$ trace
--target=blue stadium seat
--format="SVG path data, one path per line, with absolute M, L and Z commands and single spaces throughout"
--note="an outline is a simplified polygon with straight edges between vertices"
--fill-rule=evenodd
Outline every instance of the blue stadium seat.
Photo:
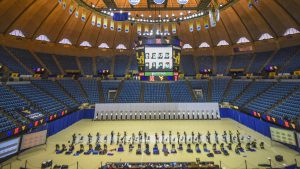
M 88 100 L 89 100 L 91 104 L 99 103 L 100 102 L 100 98 L 99 94 L 98 85 L 96 79 L 88 79 L 82 78 L 81 77 L 80 82 L 82 85 L 84 89 L 88 96 Z
M 125 81 L 122 88 L 121 92 L 118 98 L 118 102 L 121 103 L 136 103 L 140 102 L 141 88 L 141 82 L 139 81 Z

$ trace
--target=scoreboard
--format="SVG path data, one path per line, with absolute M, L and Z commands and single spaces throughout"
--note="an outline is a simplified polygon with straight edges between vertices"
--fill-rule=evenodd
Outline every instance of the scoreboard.
M 178 78 L 181 53 L 181 48 L 182 47 L 169 44 L 146 44 L 148 45 L 143 45 L 136 47 L 136 59 L 137 57 L 139 75 L 141 80 L 150 81 L 164 81 L 177 80 Z

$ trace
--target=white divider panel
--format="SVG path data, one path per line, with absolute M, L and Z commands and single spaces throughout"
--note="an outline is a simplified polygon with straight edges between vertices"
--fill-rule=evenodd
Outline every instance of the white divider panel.
M 173 119 L 199 120 L 202 119 L 220 119 L 219 107 L 218 103 L 102 103 L 100 104 L 96 104 L 95 109 L 94 119 L 97 120 L 137 120 L 135 119 L 141 120 L 150 119 L 154 120 Z

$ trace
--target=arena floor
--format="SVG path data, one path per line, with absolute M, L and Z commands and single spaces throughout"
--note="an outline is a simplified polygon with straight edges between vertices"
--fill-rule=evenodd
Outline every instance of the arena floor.
M 224 119 L 220 120 L 172 120 L 133 121 L 100 121 L 82 120 L 55 135 L 48 138 L 47 145 L 40 146 L 26 151 L 4 163 L 11 163 L 13 169 L 19 169 L 20 166 L 24 166 L 26 160 L 28 161 L 27 166 L 31 169 L 36 169 L 40 168 L 42 161 L 51 160 L 56 164 L 68 164 L 70 169 L 76 169 L 76 164 L 78 161 L 79 169 L 97 169 L 102 164 L 106 162 L 154 162 L 195 161 L 197 157 L 202 161 L 213 161 L 219 165 L 221 160 L 221 164 L 222 168 L 231 169 L 238 169 L 245 168 L 245 160 L 247 160 L 248 168 L 262 168 L 257 166 L 260 164 L 269 164 L 268 157 L 272 159 L 272 167 L 278 167 L 294 163 L 296 158 L 300 162 L 300 157 L 297 152 L 290 149 L 278 143 L 271 142 L 270 139 L 230 119 Z M 138 155 L 135 154 L 136 146 L 132 152 L 128 152 L 128 144 L 124 145 L 125 152 L 113 152 L 114 156 L 100 155 L 82 155 L 78 156 L 59 154 L 60 155 L 55 154 L 55 144 L 66 144 L 68 147 L 68 142 L 74 132 L 83 135 L 90 133 L 95 137 L 96 133 L 99 132 L 103 135 L 110 135 L 111 131 L 123 133 L 125 130 L 130 137 L 132 132 L 138 133 L 140 131 L 149 133 L 152 136 L 155 132 L 160 133 L 163 129 L 167 136 L 170 130 L 175 136 L 177 131 L 191 133 L 193 130 L 195 133 L 200 132 L 205 135 L 209 129 L 212 134 L 213 139 L 215 130 L 221 135 L 224 130 L 230 130 L 235 132 L 238 129 L 242 135 L 249 135 L 258 142 L 265 141 L 265 150 L 258 148 L 256 152 L 245 152 L 240 155 L 236 155 L 234 151 L 229 151 L 230 155 L 225 157 L 223 154 L 217 155 L 212 158 L 207 157 L 206 153 L 203 152 L 202 145 L 200 145 L 202 152 L 201 154 L 195 153 L 188 153 L 185 151 L 186 145 L 183 145 L 184 150 L 175 154 L 170 154 L 166 157 L 162 152 L 158 155 L 154 155 L 152 154 L 148 156 L 146 154 Z M 284 162 L 280 163 L 276 162 L 273 157 L 278 154 L 284 155 Z M 108 150 L 115 148 L 117 148 L 117 145 L 108 145 Z M 162 144 L 158 144 L 160 152 L 162 148 Z M 152 151 L 153 142 L 149 144 Z M 75 149 L 76 150 L 80 149 L 79 148 L 78 144 Z M 207 147 L 211 150 L 211 144 Z M 241 144 L 244 148 L 245 143 Z M 168 145 L 169 150 L 172 148 Z M 191 149 L 195 149 L 193 145 Z

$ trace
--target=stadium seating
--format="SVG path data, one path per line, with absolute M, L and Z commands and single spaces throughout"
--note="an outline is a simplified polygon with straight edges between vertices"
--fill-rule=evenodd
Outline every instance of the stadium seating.
M 12 58 L 8 52 L 4 50 L 2 46 L 0 46 L 0 62 L 8 67 L 10 71 L 15 72 L 17 72 L 24 75 L 30 74 L 27 70 L 22 67 L 20 63 L 19 63 L 13 58 Z
M 287 65 L 286 65 L 282 68 L 280 72 L 287 73 L 291 73 L 296 70 L 300 70 L 300 51 L 299 49 L 298 53 L 297 53 L 288 61 Z
M 34 68 L 40 68 L 42 67 L 37 61 L 34 57 L 28 50 L 13 48 L 7 48 L 26 66 L 26 67 L 32 70 Z
M 197 60 L 197 64 L 199 68 L 199 70 L 196 70 L 196 72 L 202 69 L 210 69 L 214 68 L 212 66 L 212 60 L 213 60 L 211 56 L 199 56 L 195 59 Z
M 98 70 L 102 70 L 106 69 L 104 70 L 109 70 L 111 69 L 112 61 L 112 57 L 111 57 L 100 56 L 96 58 L 97 72 Z
M 57 74 L 61 74 L 61 73 L 57 65 L 53 59 L 51 54 L 41 53 L 36 53 L 36 54 L 46 66 L 47 68 L 48 69 L 49 69 L 51 73 L 57 75 Z
M 202 91 L 202 96 L 197 97 L 197 101 L 200 102 L 207 102 L 208 100 L 208 80 L 191 80 L 190 82 L 193 89 L 197 89 Z
M 71 109 L 77 108 L 78 106 L 78 104 L 77 104 L 58 86 L 58 84 L 51 80 L 33 80 L 32 83 L 36 85 L 43 90 L 47 92 Z
M 166 102 L 168 101 L 166 91 L 166 84 L 164 83 L 145 83 L 144 100 L 144 102 L 149 103 L 153 103 L 158 102 L 156 103 L 162 102 Z
M 272 86 L 274 82 L 263 81 L 259 81 L 252 84 L 248 88 L 242 95 L 233 102 L 233 104 L 238 106 L 241 107 L 257 96 L 259 94 L 270 87 L 271 86 Z
M 267 90 L 262 94 L 259 96 L 254 100 L 247 104 L 246 108 L 252 110 L 265 113 L 266 112 L 279 101 L 289 94 L 289 92 L 293 91 L 294 89 L 300 85 L 300 83 L 291 82 L 293 83 L 285 82 L 279 82 Z
M 228 65 L 230 62 L 230 56 L 216 56 L 217 66 L 217 68 L 216 73 L 219 74 L 225 74 L 225 76 L 228 72 L 227 71 Z
M 80 83 L 81 83 L 83 88 L 87 94 L 88 98 L 88 100 L 89 100 L 91 104 L 99 103 L 100 102 L 99 98 L 100 98 L 99 94 L 98 85 L 96 79 L 82 79 L 84 78 L 80 79 Z
M 60 55 L 55 57 L 57 58 L 57 59 L 59 63 L 64 70 L 79 70 L 79 69 L 74 56 L 68 56 Z
M 74 80 L 70 79 L 61 79 L 63 80 L 58 80 L 59 84 L 75 99 L 76 99 L 78 103 L 82 104 L 83 103 L 88 103 L 88 100 L 84 95 L 83 91 L 81 91 L 81 88 L 78 82 Z
M 117 90 L 119 86 L 120 82 L 121 81 L 102 81 L 102 88 L 105 101 L 106 102 L 113 102 L 115 98 L 113 98 L 109 97 L 109 90 Z
M 233 58 L 232 62 L 231 69 L 242 69 L 246 70 L 248 65 L 249 65 L 250 61 L 253 56 L 250 54 L 245 54 L 241 55 L 234 55 Z
M 161 103 L 166 102 L 194 102 L 193 97 L 191 93 L 191 89 L 201 89 L 203 97 L 196 97 L 198 102 L 229 102 L 233 105 L 237 106 L 244 110 L 251 111 L 256 111 L 262 113 L 267 113 L 273 117 L 279 118 L 283 118 L 291 120 L 299 117 L 300 93 L 300 81 L 296 80 L 284 80 L 280 81 L 274 80 L 251 80 L 223 78 L 212 78 L 210 84 L 209 80 L 198 80 L 180 81 L 168 83 L 131 81 L 105 80 L 101 83 L 105 103 L 117 102 L 124 103 L 132 103 L 141 102 L 141 98 L 147 103 L 157 102 Z M 23 110 L 27 110 L 32 113 L 40 113 L 47 115 L 61 112 L 67 109 L 70 110 L 77 108 L 81 103 L 88 103 L 92 104 L 100 102 L 100 92 L 98 83 L 96 79 L 80 78 L 79 81 L 71 79 L 62 79 L 57 81 L 51 80 L 34 80 L 24 83 L 14 83 L 6 86 L 0 84 L 0 95 L 4 98 L 0 102 L 0 131 L 5 131 L 15 127 L 15 123 L 22 124 L 27 124 L 30 116 L 25 114 Z M 109 98 L 109 90 L 114 90 L 117 95 L 113 95 Z M 15 122 L 11 122 L 7 117 L 14 118 Z M 207 97 L 211 92 L 211 100 Z M 8 115 L 3 117 L 3 112 Z M 142 96 L 142 85 L 144 89 Z
M 16 127 L 16 125 L 14 123 L 1 113 L 0 114 L 0 132 L 2 132 L 7 131 Z
M 257 74 L 255 73 L 260 73 L 260 67 L 261 69 L 263 65 L 267 62 L 268 58 L 272 55 L 273 51 L 267 51 L 269 52 L 264 52 L 256 53 L 254 57 L 255 57 L 249 68 L 248 72 L 254 73 Z
M 37 88 L 32 84 L 14 84 L 12 85 L 11 85 L 14 89 L 22 95 L 38 108 L 42 113 L 47 114 L 52 114 L 59 113 L 65 110 L 67 108 L 64 106 L 59 102 L 54 99 L 50 96 L 43 92 Z
M 135 56 L 132 56 L 132 57 L 129 69 L 130 70 L 138 71 L 138 64 L 137 60 Z
M 125 81 L 124 83 L 117 102 L 122 103 L 136 103 L 140 102 L 141 88 L 141 82 L 139 81 Z
M 178 82 L 170 83 L 170 91 L 172 102 L 193 102 L 193 98 L 191 94 L 191 92 L 188 88 L 188 87 L 184 81 L 176 81 Z
M 185 55 L 187 56 L 182 56 L 181 59 L 181 67 L 183 71 L 186 76 L 195 76 L 196 72 L 195 68 L 194 64 L 195 65 L 193 56 L 191 55 Z
M 283 102 L 275 107 L 273 110 L 268 112 L 270 114 L 275 117 L 279 119 L 283 119 L 282 118 L 290 120 L 295 119 L 298 117 L 299 117 L 300 104 L 300 91 L 298 90 L 291 95 Z
M 294 55 L 299 47 L 290 47 L 286 48 L 283 48 L 278 51 L 274 56 L 270 62 L 267 64 L 273 66 L 279 66 L 277 67 L 282 68 L 287 61 Z
M 10 91 L 5 87 L 1 85 L 0 88 L 0 93 L 1 98 L 6 98 L 0 100 L 0 109 L 12 117 L 16 120 L 21 124 L 25 124 L 27 121 L 20 113 L 25 109 L 30 110 L 33 112 L 34 112 L 33 108 L 22 99 L 19 97 L 14 93 Z
M 129 80 L 102 80 L 101 82 L 94 78 L 86 78 L 80 77 L 79 80 L 68 79 L 68 78 L 57 80 L 32 80 L 27 83 L 17 82 L 9 85 L 3 84 L 0 85 L 0 95 L 3 99 L 0 102 L 0 131 L 5 131 L 13 128 L 17 126 L 16 124 L 24 125 L 34 118 L 40 118 L 39 114 L 47 115 L 61 112 L 67 109 L 71 111 L 76 109 L 83 103 L 88 103 L 92 104 L 99 103 L 101 98 L 107 103 L 117 102 L 122 103 L 135 103 L 143 101 L 147 103 L 159 102 L 228 102 L 233 105 L 237 106 L 246 111 L 256 111 L 262 113 L 267 113 L 273 117 L 291 120 L 299 117 L 300 93 L 300 80 L 240 79 L 232 79 L 229 77 L 213 77 L 209 80 L 205 79 L 170 82 L 171 83 L 157 82 L 145 82 Z M 279 66 L 279 72 L 288 73 L 300 69 L 300 51 L 298 46 L 295 47 L 283 48 L 274 53 L 274 51 L 261 52 L 252 54 L 243 54 L 231 56 L 216 56 L 216 69 L 212 71 L 218 74 L 227 74 L 227 68 L 235 69 L 242 68 L 255 74 L 259 73 L 265 64 Z M 0 60 L 1 64 L 6 65 L 9 70 L 23 74 L 31 74 L 21 65 L 23 64 L 30 69 L 34 67 L 42 67 L 32 54 L 27 50 L 11 48 L 6 49 L 0 45 Z M 103 69 L 111 70 L 113 64 L 115 76 L 124 76 L 127 68 L 130 70 L 137 70 L 137 62 L 135 58 L 121 55 L 115 57 L 114 63 L 111 57 L 96 57 L 96 70 Z M 181 68 L 186 75 L 195 75 L 197 71 L 191 64 L 200 69 L 213 69 L 213 56 L 197 56 L 194 61 L 193 56 L 188 55 L 182 57 L 181 64 Z M 42 61 L 53 75 L 61 73 L 52 55 L 44 53 L 36 53 L 37 57 Z M 64 70 L 70 70 L 79 69 L 74 56 L 55 56 Z M 92 66 L 93 62 L 91 57 L 78 57 L 84 75 L 93 75 L 93 70 Z M 115 95 L 109 96 L 109 90 L 115 90 Z M 20 60 L 21 64 L 11 56 L 10 52 Z M 191 93 L 192 90 L 197 90 L 197 92 Z M 197 97 L 195 101 L 193 94 Z M 38 116 L 30 116 L 36 114 Z
M 224 94 L 226 88 L 228 84 L 228 82 L 231 80 L 228 78 L 220 78 L 222 79 L 216 78 L 218 79 L 213 79 L 212 82 L 212 102 L 220 102 Z
M 115 58 L 114 73 L 115 76 L 118 77 L 124 77 L 124 76 L 126 72 L 125 72 L 129 62 L 129 56 L 121 55 L 116 55 Z
M 91 57 L 79 57 L 79 59 L 83 72 L 81 72 L 85 75 L 91 75 L 95 74 L 93 72 L 93 62 Z
M 227 90 L 227 95 L 223 100 L 223 102 L 230 102 L 230 104 L 233 100 L 234 99 L 241 93 L 250 82 L 250 80 L 233 80 L 233 81 L 229 87 L 228 92 Z

